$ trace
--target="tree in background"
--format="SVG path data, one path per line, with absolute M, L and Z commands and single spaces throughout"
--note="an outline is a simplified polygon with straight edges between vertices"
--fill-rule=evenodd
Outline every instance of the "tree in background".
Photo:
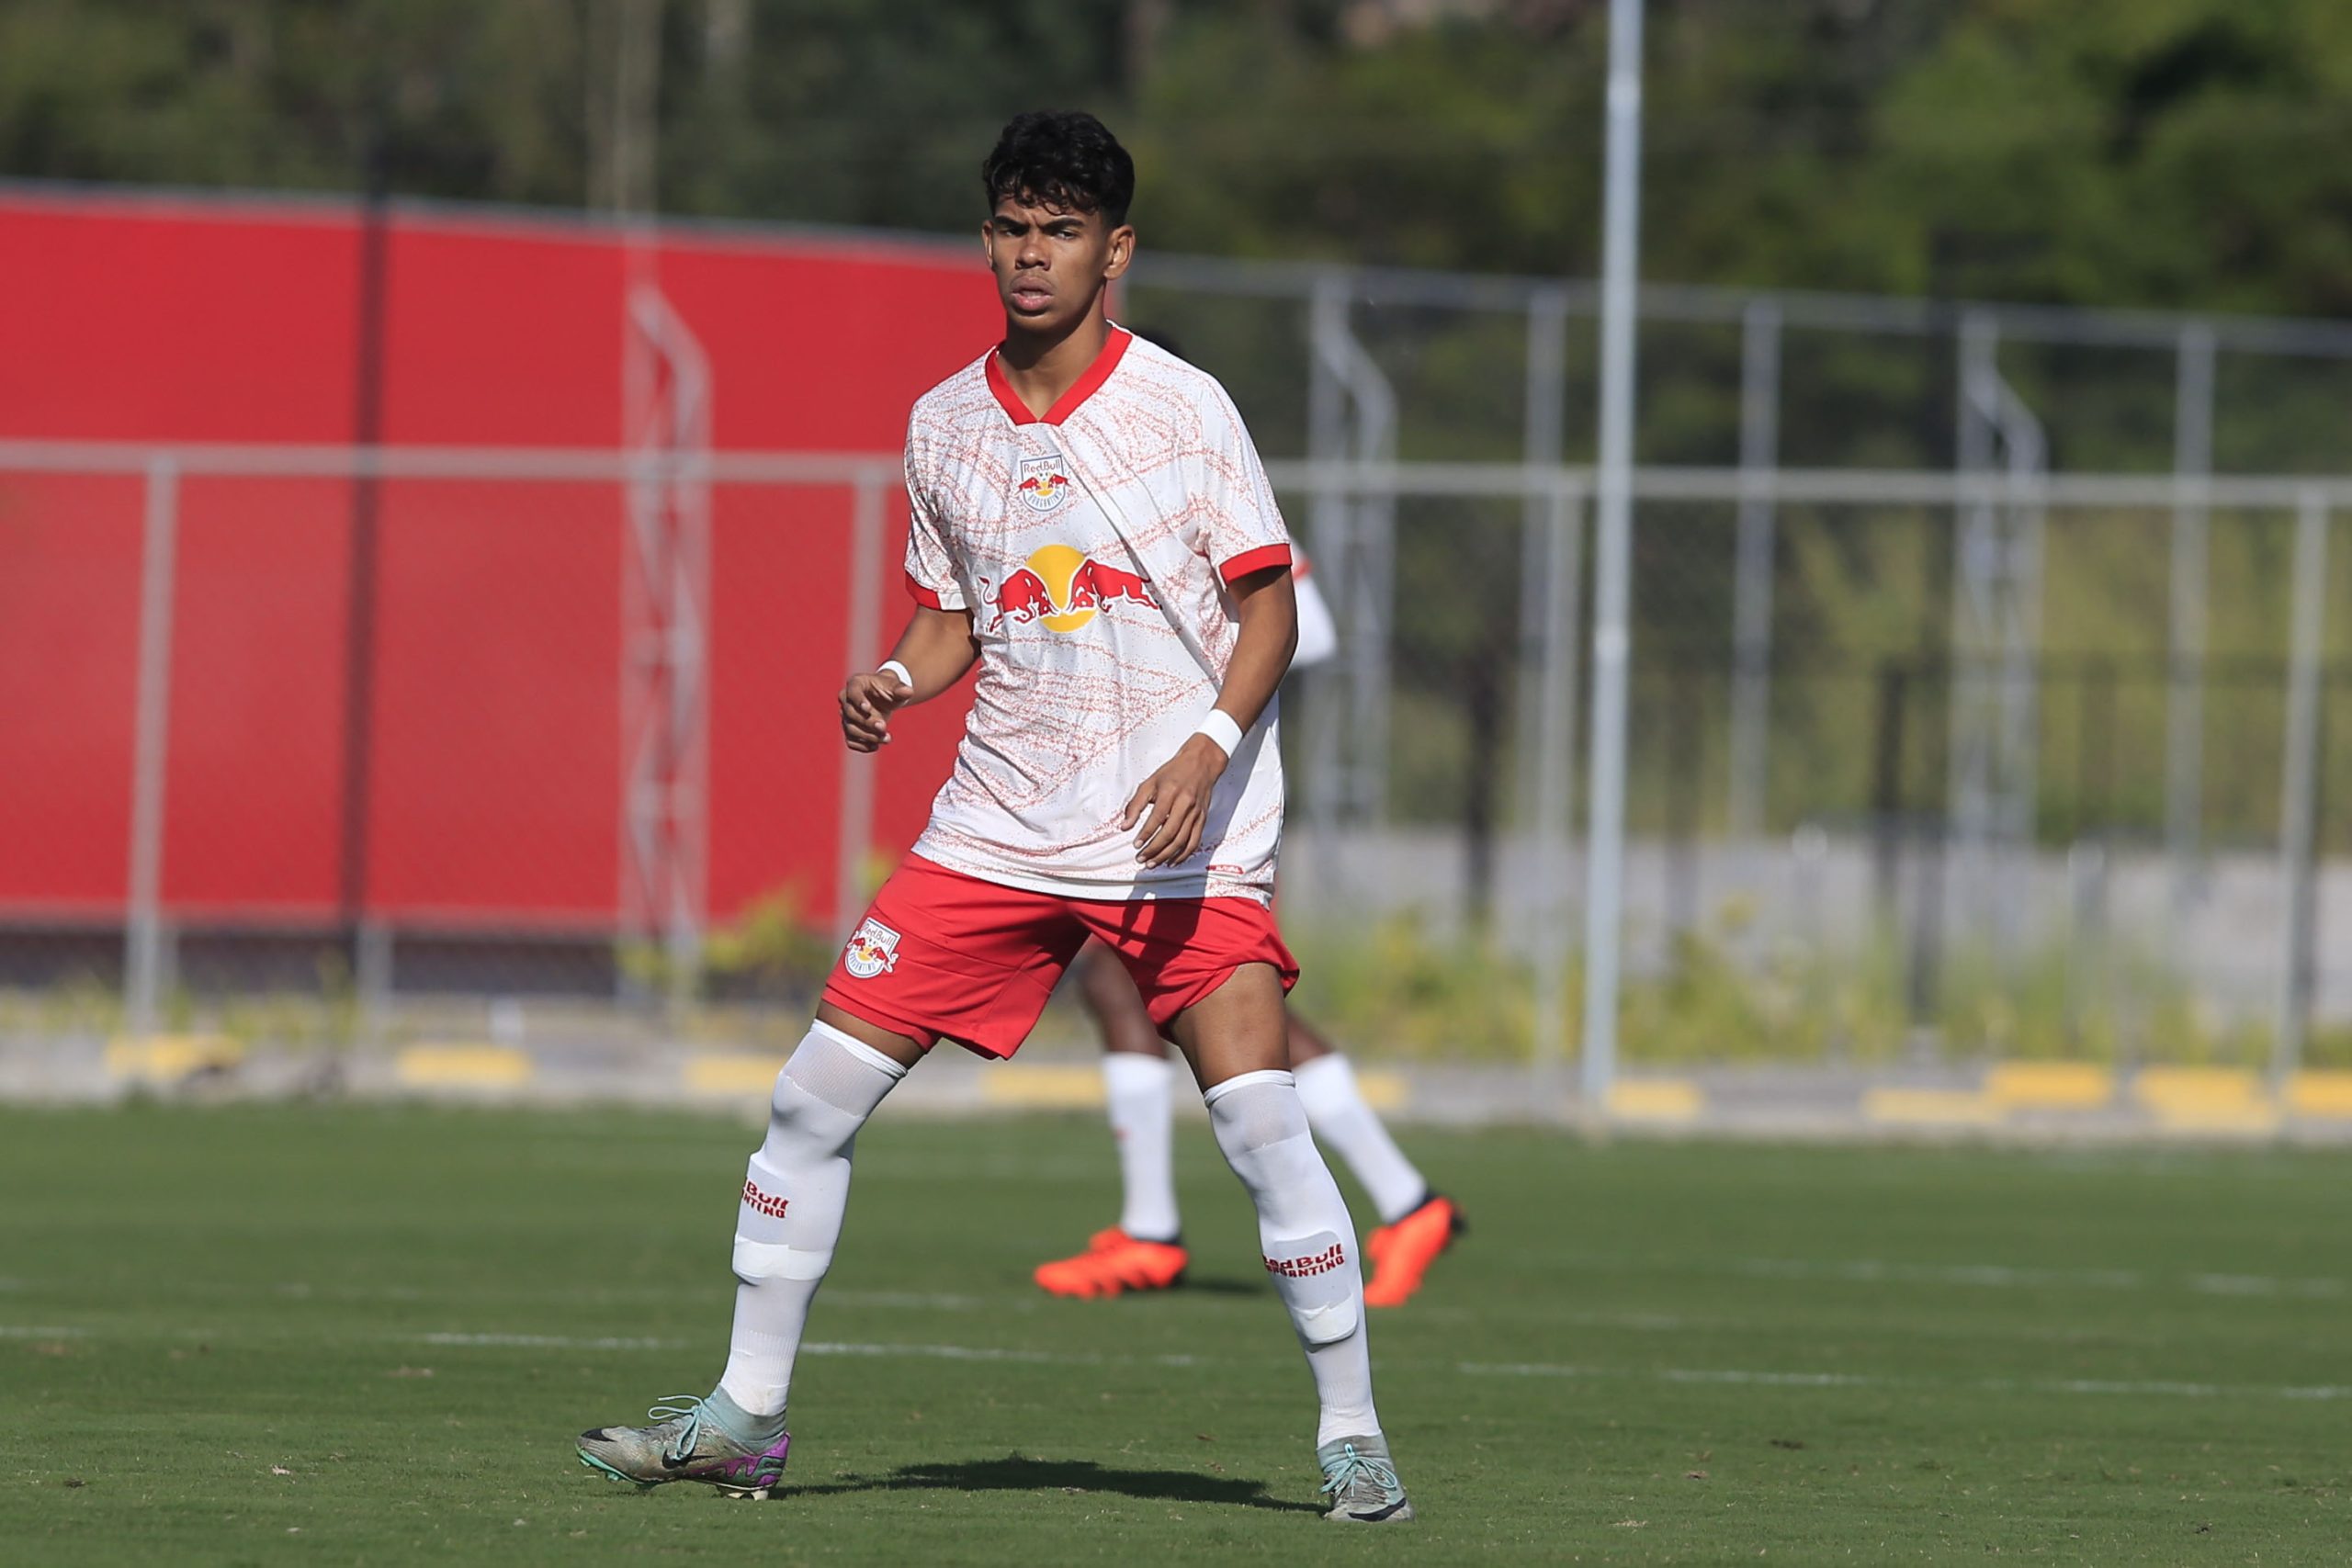
M 1140 223 L 1161 248 L 1556 274 L 1596 269 L 1605 6 L 1587 0 L 642 0 L 660 13 L 656 199 L 669 212 L 935 230 L 969 226 L 977 152 L 1012 111 L 1046 104 L 1094 108 L 1133 142 L 1145 173 Z M 2331 0 L 1652 0 L 1644 270 L 1660 279 L 2079 302 L 2332 313 L 2352 307 L 2352 8 Z M 21 176 L 348 191 L 363 185 L 369 138 L 379 137 L 397 192 L 565 206 L 588 202 L 609 105 L 612 0 L 0 0 L 0 171 Z

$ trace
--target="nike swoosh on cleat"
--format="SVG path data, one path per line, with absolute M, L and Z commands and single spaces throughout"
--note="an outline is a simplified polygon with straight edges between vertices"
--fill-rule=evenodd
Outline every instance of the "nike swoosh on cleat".
M 1374 1512 L 1367 1513 L 1351 1512 L 1349 1517 L 1352 1519 L 1363 1522 L 1379 1522 L 1386 1519 L 1406 1505 L 1407 1499 L 1402 1498 Z

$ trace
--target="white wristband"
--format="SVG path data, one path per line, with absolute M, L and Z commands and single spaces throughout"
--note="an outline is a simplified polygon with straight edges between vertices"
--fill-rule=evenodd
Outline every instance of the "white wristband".
M 1232 716 L 1219 709 L 1212 709 L 1209 715 L 1196 728 L 1193 733 L 1210 738 L 1229 759 L 1237 750 L 1243 739 L 1243 729 Z
M 895 673 L 902 683 L 911 691 L 914 685 L 910 672 L 903 663 L 894 659 L 883 662 L 876 670 L 876 673 L 890 672 Z

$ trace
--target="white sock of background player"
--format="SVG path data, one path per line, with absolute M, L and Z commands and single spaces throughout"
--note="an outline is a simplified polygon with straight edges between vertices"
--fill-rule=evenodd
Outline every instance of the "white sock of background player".
M 1316 1139 L 1339 1156 L 1367 1191 L 1383 1224 L 1393 1224 L 1418 1207 L 1430 1195 L 1428 1182 L 1394 1143 L 1376 1113 L 1363 1098 L 1353 1069 L 1346 1057 L 1336 1052 L 1308 1060 L 1295 1068 L 1297 1091 Z
M 1182 1228 L 1172 1174 L 1172 1066 L 1165 1057 L 1122 1051 L 1107 1052 L 1102 1060 L 1108 1117 L 1118 1146 L 1124 1201 L 1118 1227 L 1133 1238 L 1173 1243 Z

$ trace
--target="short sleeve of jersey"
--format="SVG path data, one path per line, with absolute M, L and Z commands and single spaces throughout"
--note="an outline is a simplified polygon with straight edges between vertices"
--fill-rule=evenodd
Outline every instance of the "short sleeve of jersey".
M 905 585 L 910 595 L 921 605 L 942 610 L 961 610 L 967 607 L 938 519 L 919 470 L 911 440 L 905 457 L 905 478 L 910 508 L 910 525 L 904 561 Z
M 1200 545 L 1227 583 L 1256 571 L 1292 564 L 1291 542 L 1262 465 L 1238 412 L 1221 391 L 1202 408 L 1202 448 L 1204 471 L 1200 495 L 1205 504 L 1200 525 Z

